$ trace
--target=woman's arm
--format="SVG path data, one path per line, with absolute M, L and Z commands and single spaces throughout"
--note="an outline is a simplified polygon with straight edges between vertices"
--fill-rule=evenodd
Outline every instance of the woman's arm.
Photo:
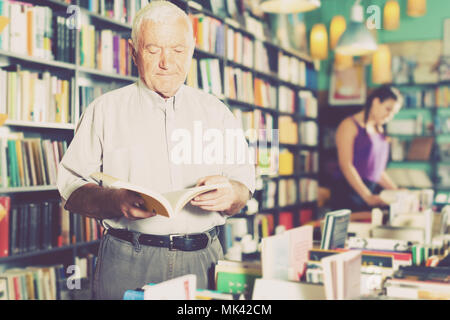
M 398 187 L 392 180 L 385 171 L 384 171 L 381 176 L 379 181 L 378 184 L 385 189 L 392 190 L 397 190 L 398 188 Z
M 379 196 L 373 195 L 369 188 L 365 184 L 353 164 L 354 152 L 353 154 L 354 141 L 357 134 L 357 127 L 350 118 L 347 118 L 339 125 L 336 134 L 336 143 L 338 154 L 338 158 L 339 166 L 346 180 L 355 191 L 364 201 L 370 205 L 374 205 L 383 204 L 383 203 Z

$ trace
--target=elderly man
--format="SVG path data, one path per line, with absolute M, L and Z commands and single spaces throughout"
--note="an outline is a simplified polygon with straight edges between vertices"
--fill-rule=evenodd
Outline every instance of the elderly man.
M 196 153 L 195 144 L 179 146 L 176 139 L 180 132 L 189 133 L 194 136 L 197 129 L 207 130 L 211 129 L 224 134 L 231 129 L 243 133 L 239 124 L 227 107 L 216 98 L 200 90 L 188 87 L 184 84 L 193 54 L 195 41 L 189 18 L 181 9 L 167 1 L 153 1 L 138 13 L 134 20 L 131 39 L 129 43 L 134 62 L 138 67 L 140 79 L 135 83 L 103 95 L 92 102 L 82 116 L 74 137 L 59 166 L 58 189 L 66 201 L 65 208 L 71 211 L 101 220 L 107 231 L 101 242 L 94 279 L 94 296 L 100 299 L 121 299 L 126 290 L 140 287 L 148 283 L 156 283 L 186 274 L 196 274 L 198 288 L 212 287 L 210 275 L 212 266 L 224 256 L 218 237 L 218 226 L 225 223 L 226 217 L 241 211 L 254 190 L 255 178 L 254 167 L 248 162 L 211 161 Z M 136 194 L 125 189 L 116 189 L 100 186 L 88 176 L 98 171 L 161 193 L 202 185 L 224 183 L 229 186 L 211 191 L 195 198 L 178 214 L 170 219 L 152 214 L 144 209 L 142 199 Z M 181 162 L 172 151 L 177 148 L 184 150 L 191 147 L 192 157 L 184 157 Z

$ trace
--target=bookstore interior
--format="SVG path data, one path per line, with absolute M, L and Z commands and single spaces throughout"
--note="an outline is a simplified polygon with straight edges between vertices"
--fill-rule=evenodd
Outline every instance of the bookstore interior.
M 196 273 L 182 274 L 153 283 L 130 283 L 119 296 L 123 300 L 181 299 L 192 300 L 450 300 L 450 110 L 450 58 L 450 0 L 169 0 L 186 14 L 194 35 L 192 59 L 186 69 L 183 87 L 191 87 L 194 94 L 223 107 L 241 128 L 249 151 L 253 155 L 254 185 L 250 198 L 235 215 L 217 214 L 226 217 L 217 226 L 223 256 L 216 260 L 208 287 L 198 286 Z M 79 129 L 85 136 L 93 117 L 99 117 L 100 102 L 107 94 L 143 81 L 131 45 L 134 17 L 157 0 L 0 0 L 0 300 L 93 300 L 98 266 L 97 258 L 110 231 L 100 218 L 71 211 L 62 195 L 58 172 Z M 148 190 L 159 181 L 138 188 L 139 176 L 128 182 L 120 169 L 116 178 L 111 165 L 106 163 L 108 150 L 100 150 L 105 172 L 90 176 L 98 189 L 125 189 L 146 203 L 143 209 L 161 216 L 149 217 L 167 226 L 191 199 L 203 193 L 211 195 L 227 188 L 229 184 L 192 190 L 165 197 Z M 121 159 L 108 159 L 116 164 L 128 157 L 127 140 L 121 140 L 123 151 L 114 153 Z M 77 161 L 91 161 L 91 146 L 86 144 L 85 154 L 76 156 Z M 176 236 L 183 240 L 190 236 L 169 234 L 170 241 L 165 250 L 172 251 Z M 158 69 L 173 62 L 165 48 Z M 141 236 L 127 242 L 136 245 L 145 234 L 141 229 Z M 157 192 L 176 191 L 162 186 Z M 154 25 L 170 23 L 156 18 Z M 85 171 L 78 174 L 88 184 Z M 155 90 L 166 102 L 169 97 Z M 118 138 L 123 131 L 109 137 Z M 127 234 L 135 235 L 131 226 Z M 129 116 L 121 113 L 123 122 Z

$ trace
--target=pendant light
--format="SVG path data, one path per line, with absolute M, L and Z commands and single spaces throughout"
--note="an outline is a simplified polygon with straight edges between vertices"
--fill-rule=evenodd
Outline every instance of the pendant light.
M 385 30 L 395 30 L 399 28 L 400 18 L 400 8 L 399 3 L 395 0 L 390 0 L 388 1 L 387 1 L 384 7 L 383 26 Z
M 339 39 L 342 35 L 346 28 L 346 21 L 344 17 L 340 15 L 334 17 L 333 18 L 330 25 L 330 47 L 331 49 L 335 49 Z
M 265 12 L 282 14 L 295 13 L 310 11 L 317 9 L 321 6 L 321 0 L 263 0 L 260 5 L 261 10 Z
M 356 0 L 351 11 L 351 20 L 346 29 L 339 40 L 335 51 L 340 54 L 346 55 L 359 56 L 365 55 L 373 52 L 377 49 L 377 45 L 375 39 L 364 23 L 364 10 L 361 4 L 360 5 L 361 0 Z
M 337 70 L 344 70 L 353 67 L 353 56 L 349 55 L 344 55 L 338 54 L 336 53 L 334 57 L 334 69 Z
M 426 0 L 408 0 L 407 7 L 407 12 L 408 16 L 414 17 L 418 17 L 422 16 L 426 14 Z
M 323 60 L 327 59 L 328 55 L 328 37 L 326 28 L 324 24 L 317 24 L 312 27 L 310 38 L 310 54 L 313 59 Z
M 391 55 L 390 49 L 388 45 L 384 44 L 383 45 L 379 45 L 377 51 L 373 54 L 372 61 L 372 82 L 377 84 L 381 84 L 388 83 L 392 82 Z

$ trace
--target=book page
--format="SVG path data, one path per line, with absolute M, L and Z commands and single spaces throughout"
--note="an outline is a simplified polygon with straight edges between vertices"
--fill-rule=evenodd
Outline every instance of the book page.
M 208 185 L 191 188 L 165 193 L 162 195 L 168 202 L 174 210 L 173 211 L 174 214 L 178 213 L 187 203 L 197 196 L 204 193 L 221 188 L 232 187 L 228 184 L 224 183 L 222 184 L 218 184 Z
M 288 231 L 290 236 L 289 251 L 289 265 L 288 274 L 289 280 L 299 281 L 305 270 L 305 266 L 308 259 L 308 254 L 309 250 L 313 248 L 313 226 L 302 226 L 304 227 L 295 228 Z
M 148 189 L 141 187 L 125 182 L 118 180 L 111 185 L 111 187 L 118 188 L 122 188 L 130 190 L 135 192 L 139 194 L 142 198 L 144 200 L 147 211 L 163 216 L 170 217 L 174 215 L 174 211 L 172 206 L 166 198 L 159 194 Z

